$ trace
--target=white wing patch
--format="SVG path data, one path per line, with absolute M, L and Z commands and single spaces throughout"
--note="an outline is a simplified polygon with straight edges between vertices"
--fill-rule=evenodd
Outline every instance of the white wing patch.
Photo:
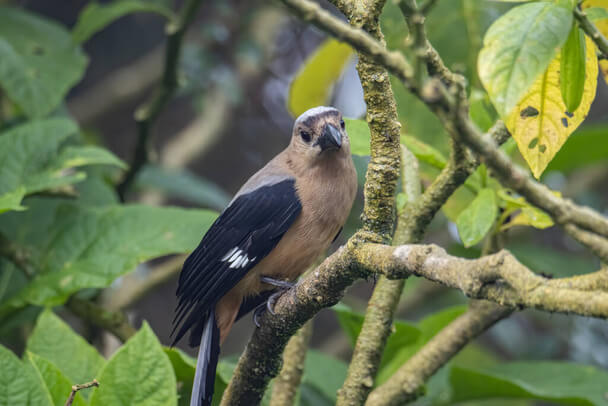
M 244 251 L 237 247 L 234 247 L 226 253 L 226 255 L 220 261 L 225 262 L 231 263 L 229 267 L 235 269 L 240 267 L 244 267 L 250 262 L 254 261 L 255 257 L 250 259 Z

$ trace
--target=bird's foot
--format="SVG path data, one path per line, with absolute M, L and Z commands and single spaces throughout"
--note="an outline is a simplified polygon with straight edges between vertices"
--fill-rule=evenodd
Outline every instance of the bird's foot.
M 283 280 L 274 279 L 269 277 L 263 276 L 261 276 L 260 280 L 264 283 L 286 290 L 291 288 L 296 285 L 295 284 L 295 283 Z
M 259 329 L 260 325 L 259 319 L 266 309 L 266 302 L 263 302 L 254 309 L 253 316 L 253 322 Z
M 295 283 L 289 282 L 290 281 L 279 280 L 263 276 L 260 278 L 263 283 L 269 284 L 278 288 L 278 290 L 270 295 L 266 302 L 259 305 L 254 309 L 253 318 L 255 325 L 259 328 L 260 326 L 259 319 L 264 312 L 264 311 L 268 310 L 270 314 L 275 315 L 274 307 L 275 303 L 281 295 L 295 286 Z

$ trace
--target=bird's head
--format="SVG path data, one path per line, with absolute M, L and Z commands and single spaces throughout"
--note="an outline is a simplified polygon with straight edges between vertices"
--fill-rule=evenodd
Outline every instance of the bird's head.
M 340 111 L 332 107 L 326 107 L 322 106 L 310 109 L 299 116 L 294 123 L 292 138 L 290 147 L 297 151 L 298 155 L 303 156 L 309 164 L 314 164 L 327 159 L 334 159 L 338 156 L 350 156 L 350 148 L 348 136 L 345 130 L 345 124 Z

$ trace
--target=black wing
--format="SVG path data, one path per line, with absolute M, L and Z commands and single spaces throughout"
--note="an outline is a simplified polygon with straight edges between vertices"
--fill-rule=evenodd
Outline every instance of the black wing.
M 173 333 L 177 330 L 174 345 L 192 328 L 191 344 L 198 344 L 198 324 L 203 322 L 208 311 L 212 309 L 219 300 L 242 279 L 247 272 L 270 253 L 300 213 L 301 204 L 295 190 L 295 180 L 288 179 L 275 184 L 261 187 L 249 193 L 241 195 L 226 208 L 207 232 L 199 245 L 186 260 L 180 275 L 177 291 L 178 301 L 174 323 Z

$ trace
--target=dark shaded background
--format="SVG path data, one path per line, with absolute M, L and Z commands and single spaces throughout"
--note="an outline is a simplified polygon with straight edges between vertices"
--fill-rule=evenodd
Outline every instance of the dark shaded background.
M 215 0 L 204 3 L 188 35 L 182 63 L 182 90 L 166 108 L 153 128 L 155 160 L 166 167 L 185 167 L 199 177 L 218 186 L 226 195 L 210 190 L 221 201 L 235 192 L 243 182 L 288 143 L 293 119 L 285 107 L 290 82 L 306 58 L 324 38 L 324 34 L 293 19 L 276 2 Z M 68 108 L 85 131 L 125 160 L 130 162 L 136 138 L 134 111 L 150 94 L 160 75 L 165 35 L 162 18 L 149 14 L 126 16 L 93 37 L 84 47 L 91 60 L 84 79 L 68 97 Z M 526 311 L 501 322 L 480 339 L 481 344 L 501 359 L 568 359 L 608 367 L 608 325 L 604 321 Z M 561 276 L 595 270 L 600 264 L 576 243 L 554 228 L 542 231 L 520 228 L 509 232 L 508 248 L 536 271 Z M 604 160 L 591 166 L 584 166 L 566 176 L 558 172 L 547 173 L 543 179 L 554 189 L 606 213 L 608 161 Z M 400 307 L 399 318 L 414 320 L 449 305 L 467 302 L 461 294 L 424 281 L 410 279 Z M 147 319 L 163 343 L 167 344 L 175 302 L 174 291 L 177 283 L 173 280 L 136 303 L 128 312 L 135 324 Z M 325 310 L 316 318 L 313 346 L 348 360 L 350 345 L 331 310 Z M 346 116 L 361 117 L 365 111 L 353 61 L 335 88 L 330 104 L 342 109 Z M 29 0 L 13 2 L 72 27 L 86 1 L 72 0 L 57 1 Z M 463 255 L 472 255 L 476 250 L 464 250 L 459 244 L 455 228 L 441 213 L 430 228 L 427 238 Z M 160 191 L 140 181 L 136 192 L 128 196 L 129 201 L 141 200 L 150 204 L 170 204 L 199 207 L 200 203 Z M 236 326 L 223 349 L 224 354 L 240 353 L 253 327 L 248 316 Z M 350 288 L 344 302 L 363 312 L 372 287 L 372 282 L 361 282 Z M 598 96 L 587 122 L 604 123 L 608 121 L 606 110 L 608 94 L 605 83 L 600 81 Z M 361 207 L 361 198 L 354 208 L 348 230 L 356 228 Z M 115 347 L 108 335 L 103 344 L 107 352 Z M 143 265 L 136 272 L 144 276 L 150 265 Z

